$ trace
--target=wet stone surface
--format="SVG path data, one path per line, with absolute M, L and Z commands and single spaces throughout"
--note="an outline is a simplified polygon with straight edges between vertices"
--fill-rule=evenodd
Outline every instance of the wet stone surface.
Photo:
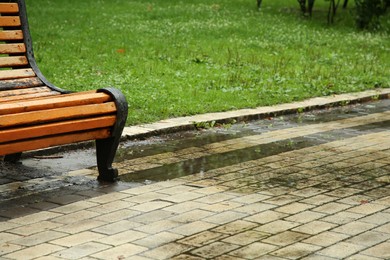
M 389 99 L 380 101 L 264 119 L 256 121 L 217 125 L 213 128 L 169 134 L 151 138 L 124 142 L 118 152 L 115 166 L 119 169 L 121 180 L 115 184 L 103 184 L 96 181 L 94 149 L 84 149 L 45 155 L 27 155 L 20 163 L 12 164 L 0 162 L 0 215 L 4 220 L 44 208 L 48 208 L 119 190 L 190 175 L 197 181 L 193 184 L 202 186 L 202 182 L 222 183 L 225 188 L 235 190 L 245 190 L 245 192 L 258 192 L 267 187 L 299 188 L 328 189 L 346 184 L 359 190 L 365 185 L 374 188 L 387 186 L 389 180 L 384 177 L 389 171 L 389 149 L 370 154 L 371 148 L 363 149 L 355 153 L 343 154 L 343 147 L 327 147 L 328 143 L 376 133 L 388 132 L 390 124 L 388 112 L 390 105 Z M 365 166 L 351 167 L 349 163 L 360 163 L 365 160 Z M 234 165 L 240 165 L 240 171 L 234 171 Z M 329 156 L 335 153 L 340 154 L 337 158 Z M 378 192 L 388 193 L 386 188 Z M 370 169 L 375 162 L 377 168 Z M 224 170 L 232 165 L 233 169 Z

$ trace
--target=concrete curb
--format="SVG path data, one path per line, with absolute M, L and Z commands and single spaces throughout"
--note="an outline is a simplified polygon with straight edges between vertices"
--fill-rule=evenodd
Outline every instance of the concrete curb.
M 321 109 L 328 107 L 352 104 L 362 102 L 366 102 L 379 99 L 385 99 L 390 98 L 390 88 L 386 88 L 384 89 L 369 90 L 363 92 L 343 94 L 326 97 L 318 97 L 298 102 L 283 104 L 272 106 L 261 107 L 250 109 L 242 109 L 234 111 L 211 113 L 162 120 L 154 123 L 135 126 L 125 127 L 122 136 L 125 139 L 137 139 L 149 137 L 149 136 L 186 130 L 190 130 L 195 129 L 196 123 L 205 122 L 228 123 L 234 121 L 240 122 L 259 119 L 278 115 L 295 113 L 298 111 L 307 111 Z

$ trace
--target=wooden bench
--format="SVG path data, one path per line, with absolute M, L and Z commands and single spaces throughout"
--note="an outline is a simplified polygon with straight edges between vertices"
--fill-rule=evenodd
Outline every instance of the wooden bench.
M 25 4 L 24 0 L 13 0 L 9 1 L 0 1 L 0 156 L 6 161 L 19 161 L 22 152 L 91 140 L 96 140 L 96 152 L 99 175 L 98 180 L 113 181 L 117 178 L 118 174 L 117 170 L 112 168 L 112 164 L 126 120 L 128 106 L 125 98 L 119 90 L 112 88 L 105 88 L 93 91 L 72 93 L 58 88 L 47 81 L 38 68 L 34 57 L 31 39 L 29 31 Z

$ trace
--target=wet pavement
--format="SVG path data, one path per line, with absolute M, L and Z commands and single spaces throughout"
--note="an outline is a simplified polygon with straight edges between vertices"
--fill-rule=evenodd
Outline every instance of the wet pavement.
M 0 259 L 7 259 L 390 259 L 390 100 L 386 99 L 364 103 L 304 112 L 300 109 L 295 113 L 277 116 L 269 115 L 255 121 L 240 121 L 226 120 L 222 123 L 193 123 L 200 129 L 129 140 L 121 144 L 115 165 L 119 169 L 121 180 L 114 184 L 96 182 L 94 150 L 90 148 L 47 154 L 28 154 L 20 164 L 0 164 Z

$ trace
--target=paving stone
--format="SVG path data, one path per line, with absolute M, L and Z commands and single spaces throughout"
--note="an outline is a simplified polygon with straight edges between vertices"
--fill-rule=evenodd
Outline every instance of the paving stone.
M 235 211 L 244 213 L 249 214 L 254 214 L 271 209 L 276 207 L 275 205 L 259 202 L 257 203 L 255 203 L 248 205 L 243 206 L 235 209 Z
M 343 225 L 333 229 L 334 232 L 337 232 L 349 235 L 356 235 L 365 231 L 376 227 L 377 226 L 373 224 L 356 221 L 355 221 Z
M 58 246 L 45 243 L 42 244 L 26 248 L 3 256 L 6 258 L 13 259 L 32 259 L 36 258 L 50 254 L 57 252 L 63 249 L 63 247 Z
M 52 197 L 47 200 L 49 202 L 61 205 L 65 205 L 85 199 L 85 197 L 79 195 L 73 194 L 69 194 L 71 195 L 64 195 L 56 197 Z
M 333 245 L 322 250 L 318 251 L 318 254 L 338 259 L 342 259 L 352 255 L 366 248 L 365 247 L 360 245 L 359 245 L 343 242 L 339 242 L 339 243 Z
M 248 217 L 243 220 L 245 220 L 258 223 L 260 224 L 264 224 L 277 220 L 281 219 L 289 215 L 286 215 L 288 214 L 277 212 L 272 210 L 268 210 L 263 212 L 262 212 Z
M 202 221 L 197 221 L 183 225 L 180 226 L 171 230 L 171 232 L 181 235 L 189 236 L 197 233 L 211 229 L 217 226 L 218 225 Z
M 229 255 L 236 257 L 247 259 L 257 259 L 262 256 L 277 249 L 278 247 L 273 245 L 257 242 L 256 242 L 246 246 L 242 247 L 236 250 L 229 253 Z
M 63 232 L 71 234 L 74 234 L 93 229 L 107 224 L 106 222 L 94 220 L 92 219 L 88 219 L 86 220 L 78 221 L 70 224 L 64 225 L 57 223 L 56 223 L 59 227 L 54 230 L 56 231 Z
M 70 224 L 75 222 L 93 218 L 99 215 L 99 213 L 86 210 L 81 210 L 79 211 L 65 215 L 60 215 L 60 216 L 53 219 L 51 220 L 54 222 L 64 224 Z
M 346 242 L 361 245 L 368 246 L 372 246 L 380 243 L 390 238 L 390 234 L 377 232 L 373 231 L 368 231 L 366 232 L 361 234 L 353 237 L 350 239 L 346 240 Z
M 294 244 L 284 247 L 278 250 L 271 253 L 271 255 L 282 257 L 289 259 L 299 259 L 312 253 L 317 251 L 322 248 L 321 247 L 313 245 L 302 243 L 294 243 Z
M 131 196 L 131 195 L 121 192 L 113 192 L 115 193 L 111 193 L 103 195 L 89 199 L 89 202 L 93 202 L 103 204 L 112 202 L 127 198 Z
M 286 231 L 273 236 L 272 236 L 262 240 L 262 242 L 268 243 L 274 245 L 280 246 L 284 246 L 298 242 L 308 237 L 308 235 L 306 234 L 295 232 L 290 231 Z
M 305 223 L 313 221 L 323 217 L 326 216 L 326 215 L 322 213 L 314 212 L 307 210 L 309 211 L 304 211 L 286 218 L 284 219 L 286 220 L 294 222 Z
M 164 201 L 153 201 L 151 202 L 143 203 L 136 206 L 130 207 L 134 210 L 144 212 L 149 212 L 155 210 L 164 208 L 172 205 L 172 203 Z
M 222 202 L 211 204 L 210 204 L 201 208 L 208 211 L 217 212 L 222 212 L 234 209 L 239 208 L 243 206 L 243 204 L 231 201 L 222 201 Z
M 319 213 L 333 214 L 340 211 L 350 208 L 352 206 L 345 204 L 333 202 L 329 202 L 331 203 L 328 203 L 312 209 L 312 211 L 321 212 Z
M 365 255 L 360 254 L 356 254 L 351 256 L 347 258 L 345 259 L 347 260 L 379 260 L 382 258 L 373 257 Z
M 68 259 L 79 259 L 107 249 L 111 247 L 110 246 L 94 242 L 90 242 L 78 245 L 59 251 L 52 255 L 63 258 Z
M 155 200 L 162 199 L 164 199 L 169 196 L 168 195 L 152 191 L 150 192 L 142 193 L 135 196 L 133 196 L 123 199 L 126 201 L 132 202 L 135 203 L 143 203 Z M 124 192 L 126 192 L 125 190 Z
M 169 218 L 169 220 L 176 222 L 186 223 L 193 222 L 198 220 L 202 220 L 202 219 L 212 215 L 216 213 L 214 213 L 209 211 L 196 209 L 191 211 L 185 212 Z
M 162 245 L 172 242 L 174 242 L 182 238 L 184 236 L 164 231 L 166 232 L 164 232 L 158 233 L 154 235 L 148 236 L 137 240 L 132 243 L 145 247 L 150 248 L 155 248 Z
M 16 206 L 18 207 L 13 207 L 6 210 L 7 211 L 1 211 L 0 209 L 0 217 L 3 217 L 7 219 L 12 219 L 20 217 L 25 216 L 36 213 L 40 212 L 39 211 L 38 209 L 27 207 L 22 207 Z
M 269 234 L 257 231 L 252 230 L 248 230 L 241 233 L 235 234 L 233 234 L 223 240 L 224 242 L 228 242 L 228 243 L 240 245 L 242 246 L 250 244 L 254 242 L 257 242 L 264 238 L 269 236 Z
M 54 208 L 49 211 L 59 213 L 65 214 L 68 214 L 83 210 L 85 210 L 93 207 L 99 205 L 99 204 L 87 201 L 80 201 L 73 203 Z
M 165 211 L 177 213 L 181 213 L 190 211 L 195 209 L 199 209 L 205 207 L 205 204 L 197 202 L 191 201 L 185 201 L 187 202 L 177 203 L 174 205 L 164 208 Z
M 324 218 L 321 220 L 328 222 L 338 224 L 344 224 L 352 222 L 356 220 L 360 220 L 361 218 L 365 216 L 360 214 L 344 211 L 342 211 Z
M 303 198 L 295 195 L 287 194 L 289 195 L 284 194 L 279 196 L 275 197 L 272 197 L 266 200 L 264 200 L 264 202 L 272 204 L 281 206 L 284 205 L 297 201 Z
M 191 246 L 175 243 L 174 242 L 156 248 L 148 251 L 142 254 L 142 256 L 145 256 L 154 259 L 169 259 L 184 252 L 191 250 Z
M 132 210 L 130 209 L 122 209 L 120 210 L 106 214 L 101 214 L 98 216 L 93 218 L 93 219 L 98 221 L 113 222 L 119 221 L 127 219 L 131 219 L 134 220 L 134 217 L 140 215 L 141 213 L 142 212 Z
M 143 252 L 147 250 L 147 248 L 145 247 L 140 246 L 128 243 L 122 245 L 116 246 L 92 255 L 92 257 L 94 257 L 100 259 L 127 259 L 135 255 Z
M 103 204 L 89 208 L 88 207 L 88 211 L 96 212 L 102 214 L 106 214 L 120 210 L 125 209 L 130 209 L 136 204 L 126 201 L 117 201 L 114 203 L 109 203 Z
M 129 220 L 140 223 L 145 224 L 151 223 L 169 218 L 175 216 L 176 214 L 172 212 L 170 212 L 165 209 L 163 210 L 156 210 L 142 214 L 141 215 L 139 211 L 134 217 L 128 218 L 127 219 Z
M 47 242 L 53 240 L 66 236 L 68 234 L 59 232 L 48 230 L 50 231 L 42 231 L 44 232 L 34 234 L 30 236 L 25 236 L 21 238 L 17 239 L 11 241 L 12 244 L 15 244 L 28 247 L 29 246 L 33 246 Z
M 11 253 L 16 252 L 24 248 L 23 246 L 12 244 L 4 243 L 0 243 L 0 256 L 6 255 Z
M 280 207 L 274 210 L 276 211 L 288 214 L 295 214 L 299 212 L 301 212 L 308 209 L 313 208 L 313 205 L 305 204 L 297 202 L 293 203 Z
M 315 205 L 319 206 L 324 204 L 335 200 L 338 199 L 338 198 L 326 195 L 320 194 L 303 200 L 301 200 L 302 203 Z
M 277 220 L 272 222 L 271 222 L 261 226 L 255 229 L 256 230 L 262 232 L 273 234 L 276 234 L 285 231 L 289 230 L 299 225 L 298 223 L 281 220 Z
M 62 224 L 49 221 L 43 221 L 36 223 L 18 227 L 13 228 L 11 232 L 14 234 L 20 235 L 27 236 L 42 232 L 48 230 L 49 230 L 62 226 Z
M 206 244 L 208 244 L 220 239 L 221 239 L 227 236 L 226 234 L 210 231 L 206 231 L 190 236 L 188 236 L 180 240 L 177 241 L 180 243 L 185 244 L 196 247 L 200 247 Z
M 302 241 L 305 243 L 307 243 L 317 245 L 323 247 L 327 247 L 334 244 L 346 239 L 351 236 L 344 234 L 338 233 L 330 231 L 326 231 L 321 233 L 310 237 Z
M 23 238 L 24 236 L 13 234 L 8 233 L 4 232 L 1 232 L 0 235 L 0 244 L 4 244 L 10 241 L 17 240 L 15 239 Z
M 219 213 L 203 219 L 203 221 L 204 221 L 217 224 L 223 224 L 234 221 L 238 219 L 241 219 L 247 216 L 247 214 L 231 211 L 227 211 L 225 212 Z
M 312 221 L 303 225 L 300 226 L 293 229 L 291 230 L 295 231 L 300 232 L 307 234 L 314 235 L 318 234 L 322 232 L 330 229 L 336 227 L 336 225 L 331 223 L 315 220 L 317 221 Z
M 378 204 L 372 203 L 366 203 L 362 205 L 361 205 L 351 208 L 348 209 L 348 212 L 350 212 L 367 215 L 380 211 L 387 208 L 386 206 Z
M 176 256 L 170 259 L 175 260 L 202 260 L 205 258 L 200 257 L 187 254 L 181 254 L 177 256 Z M 218 259 L 217 257 L 216 259 Z
M 76 234 L 64 237 L 55 239 L 54 237 L 50 243 L 65 247 L 71 247 L 82 244 L 84 243 L 93 241 L 104 238 L 105 236 L 101 234 L 96 233 L 94 232 L 87 231 Z
M 215 242 L 210 244 L 209 244 L 191 251 L 192 254 L 205 258 L 214 258 L 217 256 L 227 253 L 236 249 L 240 247 L 237 245 L 232 244 L 224 242 Z
M 241 220 L 237 220 L 226 224 L 224 225 L 219 225 L 217 228 L 213 229 L 214 231 L 222 233 L 231 234 L 231 235 L 242 231 L 254 228 L 258 225 L 257 224 L 250 222 Z
M 361 252 L 362 255 L 367 255 L 373 257 L 377 257 L 383 259 L 389 259 L 390 257 L 390 249 L 389 251 L 390 246 L 390 242 L 384 242 L 382 243 L 377 245 Z
M 178 222 L 167 219 L 163 219 L 152 223 L 146 224 L 141 226 L 135 222 L 133 222 L 135 226 L 131 226 L 127 228 L 128 229 L 132 228 L 135 230 L 150 234 L 155 234 L 163 231 L 167 231 L 173 228 L 179 227 L 183 224 Z M 123 229 L 123 231 L 126 230 L 126 229 Z M 109 230 L 110 229 L 106 230 L 109 231 Z

